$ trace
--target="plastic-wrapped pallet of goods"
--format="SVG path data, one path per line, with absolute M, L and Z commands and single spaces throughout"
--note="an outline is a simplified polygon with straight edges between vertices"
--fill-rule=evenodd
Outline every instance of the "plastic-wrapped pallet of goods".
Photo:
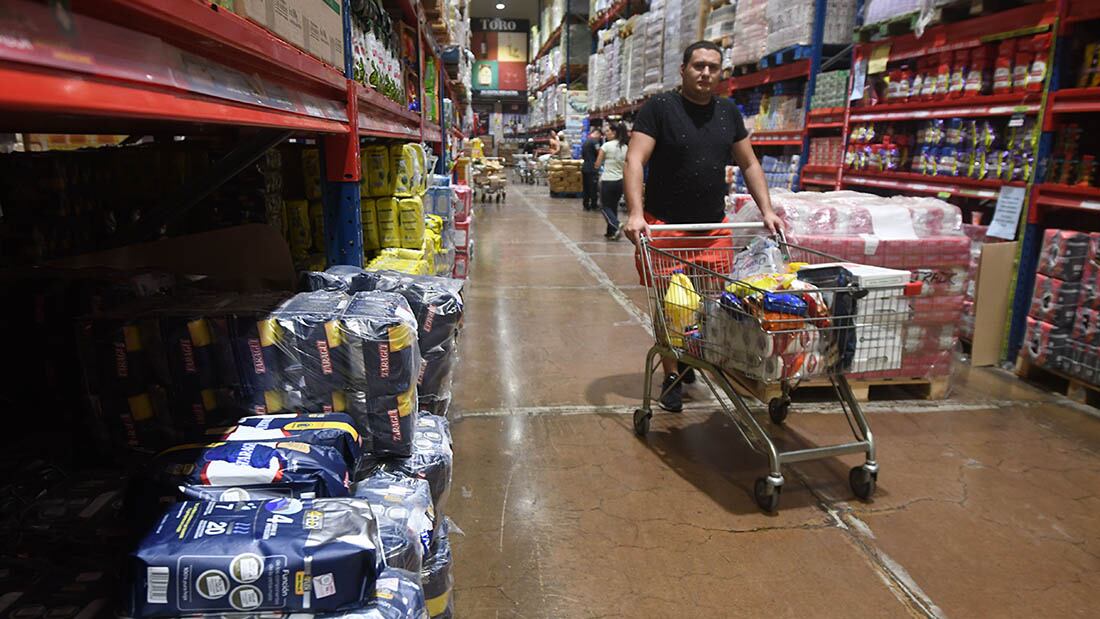
M 682 17 L 681 13 L 683 6 L 682 0 L 665 0 L 663 35 L 662 70 L 662 90 L 669 90 L 680 83 L 679 72 L 681 45 L 681 27 Z
M 790 243 L 856 263 L 911 271 L 913 280 L 923 283 L 920 296 L 910 300 L 911 318 L 903 333 L 903 354 L 900 368 L 853 375 L 853 379 L 875 380 L 893 378 L 926 379 L 930 384 L 950 377 L 957 328 L 961 321 L 968 275 L 970 239 L 962 233 L 962 217 L 957 207 L 937 199 L 896 196 L 888 198 L 848 191 L 821 193 L 773 193 L 773 204 L 786 225 Z M 740 219 L 758 217 L 750 203 L 749 207 L 737 210 Z
M 864 23 L 868 25 L 892 19 L 906 14 L 924 10 L 930 10 L 934 3 L 928 0 L 869 0 L 866 5 Z
M 644 44 L 645 38 L 644 33 L 636 33 L 628 37 L 625 41 L 624 50 L 624 70 L 623 75 L 626 82 L 626 101 L 631 103 L 642 98 L 645 75 L 645 53 Z
M 663 2 L 662 0 L 656 0 L 651 6 L 651 10 L 645 14 L 645 37 L 641 42 L 643 49 L 643 83 L 642 94 L 648 96 L 658 93 L 663 89 L 664 70 L 663 41 L 665 28 Z
M 727 4 L 711 11 L 707 18 L 706 25 L 704 30 L 703 39 L 711 41 L 718 41 L 728 37 L 732 37 L 734 32 L 737 4 Z
M 731 50 L 731 61 L 733 65 L 740 65 L 758 62 L 765 52 L 768 36 L 767 8 L 768 0 L 742 0 L 738 3 L 733 33 L 733 44 Z
M 601 97 L 602 90 L 601 85 L 602 77 L 605 71 L 604 62 L 604 55 L 599 53 L 590 55 L 588 65 L 588 73 L 587 84 L 589 96 L 588 103 L 591 109 L 600 109 L 603 101 Z

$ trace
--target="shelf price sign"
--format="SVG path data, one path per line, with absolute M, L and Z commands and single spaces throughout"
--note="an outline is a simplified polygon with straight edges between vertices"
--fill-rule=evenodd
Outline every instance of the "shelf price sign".
M 1000 191 L 991 223 L 986 235 L 1011 241 L 1015 239 L 1026 192 L 1026 187 L 1018 187 L 1004 186 Z

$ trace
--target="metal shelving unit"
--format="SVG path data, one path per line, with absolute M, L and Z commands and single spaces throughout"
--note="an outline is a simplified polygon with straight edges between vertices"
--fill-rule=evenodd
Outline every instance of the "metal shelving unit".
M 245 137 L 226 159 L 237 169 L 258 159 L 268 149 L 292 134 L 319 138 L 326 188 L 324 196 L 329 264 L 362 264 L 363 254 L 358 187 L 360 176 L 359 137 L 408 139 L 443 145 L 447 134 L 423 115 L 351 80 L 350 12 L 343 11 L 345 67 L 333 67 L 301 51 L 245 18 L 205 3 L 174 0 L 74 0 L 68 26 L 63 27 L 51 8 L 24 0 L 11 0 L 8 12 L 0 12 L 0 29 L 18 45 L 0 46 L 0 79 L 7 87 L 0 89 L 0 124 L 4 130 L 64 133 L 206 133 L 221 127 L 256 129 L 256 137 Z M 440 87 L 438 107 L 442 115 L 445 72 L 419 3 L 401 0 L 400 9 L 407 23 L 416 25 L 421 70 L 427 52 L 435 55 Z M 232 175 L 221 174 L 197 180 L 188 197 L 172 201 L 186 210 Z

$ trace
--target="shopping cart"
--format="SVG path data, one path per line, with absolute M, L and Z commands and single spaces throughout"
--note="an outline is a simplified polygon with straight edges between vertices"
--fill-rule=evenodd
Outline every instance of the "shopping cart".
M 910 315 L 907 297 L 919 294 L 920 283 L 908 283 L 908 274 L 896 271 L 890 285 L 870 285 L 851 275 L 851 267 L 839 266 L 840 259 L 789 243 L 779 234 L 771 246 L 787 264 L 804 263 L 781 277 L 733 279 L 729 274 L 744 261 L 749 242 L 765 245 L 762 223 L 651 225 L 652 232 L 676 231 L 686 235 L 662 240 L 659 248 L 643 235 L 640 245 L 643 274 L 647 287 L 656 342 L 647 355 L 643 405 L 634 412 L 634 431 L 644 437 L 650 428 L 653 375 L 658 357 L 671 357 L 696 371 L 749 445 L 769 458 L 770 474 L 755 481 L 753 495 L 759 507 L 770 512 L 776 510 L 784 481 L 782 465 L 849 454 L 866 454 L 865 463 L 850 470 L 849 482 L 855 495 L 866 500 L 875 492 L 878 468 L 872 432 L 844 374 L 854 372 L 889 370 L 900 367 L 903 344 L 902 330 Z M 742 392 L 766 402 L 771 421 L 779 426 L 786 420 L 791 404 L 790 393 L 806 378 L 828 379 L 856 440 L 848 443 L 782 451 L 747 406 Z
M 514 169 L 517 177 L 517 181 L 521 183 L 530 185 L 535 183 L 535 171 L 536 163 L 533 155 L 529 154 L 519 154 L 515 156 L 515 165 Z

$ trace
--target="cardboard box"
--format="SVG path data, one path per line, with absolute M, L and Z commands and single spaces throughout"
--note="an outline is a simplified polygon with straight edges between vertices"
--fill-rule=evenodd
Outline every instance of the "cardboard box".
M 234 11 L 275 34 L 280 38 L 342 71 L 344 66 L 342 0 L 236 0 Z
M 987 243 L 983 245 L 979 263 L 975 293 L 975 324 L 971 355 L 971 365 L 976 367 L 995 365 L 1001 360 L 1003 335 L 1009 307 L 1009 287 L 1015 271 L 1015 258 L 1017 243 L 1013 242 Z

